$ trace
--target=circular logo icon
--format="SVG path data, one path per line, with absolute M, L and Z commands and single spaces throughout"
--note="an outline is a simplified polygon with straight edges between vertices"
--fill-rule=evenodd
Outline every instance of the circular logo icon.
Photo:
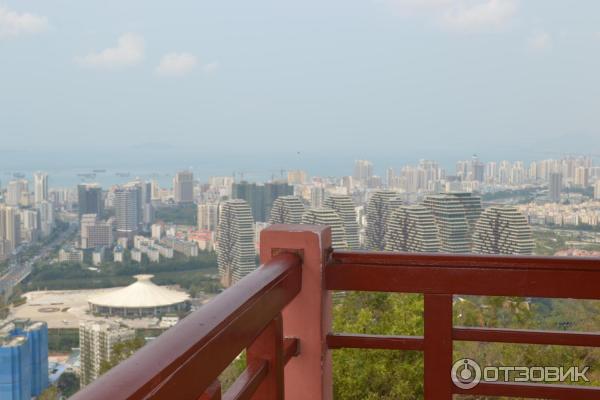
M 454 363 L 451 372 L 451 376 L 453 381 L 456 386 L 462 389 L 471 389 L 478 385 L 481 380 L 482 374 L 481 368 L 476 361 L 467 358 L 463 358 Z

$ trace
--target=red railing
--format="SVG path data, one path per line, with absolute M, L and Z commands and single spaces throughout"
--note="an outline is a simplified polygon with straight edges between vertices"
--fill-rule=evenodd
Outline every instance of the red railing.
M 219 375 L 243 349 L 247 349 L 248 367 L 223 397 L 228 399 L 332 400 L 331 350 L 347 348 L 415 350 L 424 352 L 424 390 L 426 400 L 450 400 L 454 394 L 503 396 L 556 399 L 600 399 L 600 390 L 593 387 L 558 385 L 500 383 L 482 383 L 469 390 L 459 389 L 451 380 L 453 341 L 467 341 L 591 346 L 600 347 L 600 334 L 592 333 L 535 331 L 454 327 L 452 315 L 453 295 L 512 296 L 587 299 L 600 299 L 600 261 L 593 259 L 443 255 L 331 251 L 331 233 L 329 228 L 301 225 L 273 225 L 261 233 L 261 267 L 162 335 L 78 394 L 76 399 L 220 399 Z M 417 337 L 331 333 L 332 290 L 419 293 L 424 294 L 424 337 Z
M 453 327 L 453 295 L 508 296 L 585 299 L 600 299 L 600 260 L 588 258 L 567 258 L 455 255 L 399 253 L 376 253 L 335 251 L 326 270 L 326 287 L 330 290 L 418 293 L 424 295 L 424 337 L 404 336 L 358 335 L 340 333 L 327 335 L 329 349 L 350 348 L 405 350 L 415 350 L 424 352 L 424 390 L 426 399 L 451 399 L 453 394 L 577 400 L 600 399 L 600 388 L 583 386 L 503 383 L 480 383 L 469 389 L 461 389 L 453 383 L 450 372 L 453 364 L 453 341 L 499 342 L 504 343 L 600 347 L 600 333 L 538 331 L 463 327 Z
M 195 399 L 212 400 L 221 399 L 221 388 L 217 378 L 222 372 L 243 350 L 247 349 L 247 368 L 223 397 L 223 399 L 278 398 L 283 394 L 283 367 L 291 357 L 297 353 L 298 345 L 297 339 L 283 337 L 281 311 L 300 291 L 301 258 L 293 254 L 281 254 L 223 293 L 152 342 L 77 394 L 73 399 L 100 399 L 104 400 L 131 399 Z

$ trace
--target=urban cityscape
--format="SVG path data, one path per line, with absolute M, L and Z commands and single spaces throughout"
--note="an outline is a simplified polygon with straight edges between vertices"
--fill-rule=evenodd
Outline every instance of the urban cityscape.
M 233 1 L 185 0 L 166 2 L 140 0 L 70 1 L 0 0 L 0 400 L 496 400 L 513 399 L 600 400 L 600 73 L 600 1 L 521 0 Z
M 240 177 L 218 176 L 199 182 L 191 170 L 176 171 L 168 188 L 153 180 L 134 179 L 126 183 L 104 187 L 91 181 L 98 175 L 110 175 L 105 169 L 80 175 L 82 182 L 75 187 L 55 187 L 49 174 L 38 171 L 30 177 L 18 172 L 4 175 L 0 195 L 0 294 L 2 298 L 2 374 L 12 384 L 2 384 L 2 398 L 18 399 L 34 397 L 57 386 L 65 396 L 92 382 L 131 352 L 169 328 L 257 268 L 261 231 L 272 224 L 326 225 L 332 228 L 332 244 L 335 249 L 467 254 L 578 256 L 600 257 L 600 169 L 588 155 L 535 161 L 482 161 L 475 155 L 448 169 L 431 160 L 384 170 L 381 176 L 371 161 L 357 160 L 347 176 L 331 177 L 310 176 L 303 170 L 281 171 L 280 176 L 265 182 L 249 182 Z

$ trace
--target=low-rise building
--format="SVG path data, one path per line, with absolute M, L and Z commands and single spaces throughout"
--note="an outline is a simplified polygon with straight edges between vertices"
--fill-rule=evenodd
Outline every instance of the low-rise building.
M 183 240 L 172 237 L 167 237 L 160 242 L 172 248 L 177 252 L 182 254 L 188 257 L 194 257 L 198 256 L 198 246 L 196 242 Z
M 104 247 L 102 247 L 94 250 L 92 254 L 92 262 L 94 266 L 97 266 L 101 264 L 105 261 L 105 255 L 106 251 Z
M 131 255 L 131 259 L 132 261 L 141 262 L 142 260 L 142 254 L 143 254 L 140 250 L 133 248 L 130 253 Z
M 82 263 L 84 258 L 84 254 L 81 249 L 71 248 L 62 248 L 59 252 L 59 262 L 76 263 Z
M 160 260 L 160 254 L 159 250 L 155 247 L 149 247 L 146 252 L 146 254 L 150 262 L 153 262 L 158 263 Z
M 113 260 L 114 262 L 123 263 L 124 261 L 124 248 L 121 246 L 116 246 L 113 251 Z

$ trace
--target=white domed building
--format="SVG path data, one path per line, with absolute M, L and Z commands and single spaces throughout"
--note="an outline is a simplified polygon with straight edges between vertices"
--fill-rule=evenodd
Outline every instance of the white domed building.
M 90 298 L 88 301 L 90 311 L 94 314 L 112 316 L 119 316 L 129 318 L 135 318 L 153 316 L 160 316 L 169 313 L 174 313 L 189 310 L 189 295 L 184 292 L 162 287 L 155 284 L 151 281 L 152 275 L 135 275 L 137 281 L 127 287 L 119 289 Z

